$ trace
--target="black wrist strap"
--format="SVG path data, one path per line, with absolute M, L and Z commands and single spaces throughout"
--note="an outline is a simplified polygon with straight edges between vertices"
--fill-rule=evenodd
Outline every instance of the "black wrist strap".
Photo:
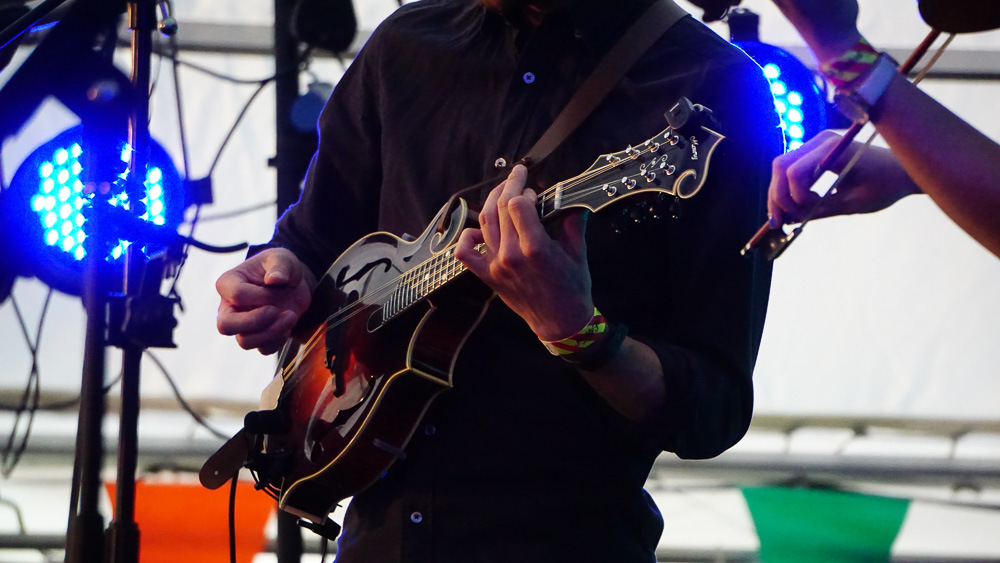
M 595 371 L 606 365 L 618 354 L 624 341 L 628 334 L 628 328 L 626 324 L 607 321 L 609 325 L 607 331 L 604 336 L 585 349 L 559 357 L 564 361 L 580 371 Z

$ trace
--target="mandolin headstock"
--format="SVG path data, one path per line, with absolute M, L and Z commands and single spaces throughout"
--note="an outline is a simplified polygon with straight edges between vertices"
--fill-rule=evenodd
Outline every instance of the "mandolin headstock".
M 714 130 L 711 110 L 682 98 L 665 115 L 670 126 L 644 142 L 615 153 L 602 155 L 582 174 L 557 183 L 542 194 L 539 212 L 543 218 L 559 210 L 574 207 L 584 207 L 596 212 L 621 198 L 643 193 L 655 192 L 666 193 L 682 199 L 693 197 L 702 187 L 706 179 L 710 159 L 715 148 L 725 137 Z

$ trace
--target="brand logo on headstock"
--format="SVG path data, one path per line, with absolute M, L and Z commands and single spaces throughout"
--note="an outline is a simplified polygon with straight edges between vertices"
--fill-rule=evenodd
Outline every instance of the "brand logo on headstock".
M 699 159 L 698 148 L 698 140 L 696 136 L 690 137 L 691 147 L 691 160 L 695 161 Z

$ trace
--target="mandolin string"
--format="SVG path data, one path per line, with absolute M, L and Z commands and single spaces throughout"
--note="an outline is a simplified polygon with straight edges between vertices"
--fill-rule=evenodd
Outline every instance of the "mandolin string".
M 440 269 L 442 265 L 449 270 L 458 269 L 442 285 L 465 271 L 465 266 L 454 257 L 454 244 L 447 249 L 410 269 L 405 273 L 381 286 L 369 295 L 373 300 L 365 302 L 356 301 L 337 311 L 327 319 L 328 325 L 336 326 L 349 321 L 369 306 L 381 304 L 381 300 L 409 282 L 408 276 L 426 266 L 429 270 Z M 543 204 L 555 200 L 560 192 L 589 182 L 621 165 L 623 161 L 616 161 L 605 165 L 565 181 L 558 183 L 542 192 L 541 199 Z M 328 326 L 326 331 L 317 330 L 303 345 L 292 362 L 282 370 L 283 379 L 287 379 L 299 366 L 307 355 L 317 346 L 321 336 L 331 328 Z M 570 203 L 586 198 L 590 194 L 604 190 L 603 185 L 579 191 L 569 196 L 563 194 L 562 201 Z M 636 160 L 641 156 L 653 152 L 653 148 L 647 146 L 628 158 Z M 400 312 L 422 299 L 426 294 L 403 307 Z M 433 264 L 439 261 L 443 264 Z
M 327 319 L 328 325 L 337 326 L 352 319 L 370 305 L 377 305 L 385 297 L 392 294 L 401 285 L 407 283 L 406 275 L 430 265 L 430 269 L 439 268 L 442 264 L 433 264 L 433 262 L 445 262 L 444 266 L 449 269 L 458 268 L 462 270 L 454 273 L 453 277 L 464 271 L 464 266 L 453 257 L 452 246 L 441 254 L 436 255 L 411 269 L 405 274 L 387 283 L 370 294 L 374 299 L 369 302 L 355 302 L 336 312 Z M 317 331 L 302 345 L 302 349 L 297 352 L 295 360 L 282 370 L 282 377 L 286 380 L 301 364 L 306 356 L 315 349 L 325 331 Z M 557 191 L 572 187 L 584 183 L 593 177 L 598 176 L 614 166 L 608 165 L 590 173 L 589 177 L 585 174 L 571 181 L 562 183 L 546 190 L 542 195 L 543 201 L 553 199 Z M 585 193 L 601 190 L 603 188 L 593 188 Z M 449 264 L 447 259 L 451 259 L 455 264 Z M 575 201 L 572 197 L 566 201 Z
M 623 160 L 616 162 L 612 162 L 600 168 L 586 172 L 578 176 L 557 184 L 542 193 L 542 200 L 543 204 L 557 197 L 559 192 L 589 182 L 599 176 L 607 173 L 622 164 Z M 562 200 L 566 202 L 571 203 L 585 198 L 592 193 L 604 190 L 603 186 L 599 186 L 584 190 L 581 190 L 570 196 L 563 195 Z M 644 149 L 638 149 L 637 153 L 629 158 L 637 160 L 641 156 L 653 152 L 653 148 L 649 147 L 643 143 Z M 638 176 L 637 173 L 632 176 Z
M 369 306 L 378 305 L 385 296 L 390 295 L 403 285 L 406 277 L 424 266 L 439 270 L 449 269 L 445 273 L 456 270 L 445 283 L 465 271 L 464 265 L 454 257 L 454 245 L 410 269 L 405 273 L 371 292 L 368 297 L 376 298 L 367 302 L 356 301 L 337 311 L 327 318 L 328 327 L 326 331 L 318 330 L 305 342 L 297 353 L 295 359 L 281 372 L 283 379 L 287 380 L 291 373 L 298 369 L 305 357 L 315 349 L 321 336 L 333 326 L 337 326 L 352 319 Z M 426 294 L 406 306 L 403 310 L 423 298 Z M 433 264 L 438 261 L 442 264 Z
M 378 303 L 381 298 L 393 292 L 400 286 L 400 282 L 405 283 L 407 275 L 417 271 L 427 265 L 431 265 L 431 269 L 436 268 L 440 269 L 441 264 L 430 264 L 435 261 L 445 262 L 444 266 L 464 268 L 454 257 L 452 250 L 455 245 L 415 266 L 402 275 L 380 287 L 370 295 L 377 298 L 374 303 Z M 621 161 L 608 164 L 600 168 L 589 171 L 549 188 L 542 192 L 542 202 L 548 201 L 556 197 L 556 193 L 588 182 L 620 165 Z M 577 195 L 562 197 L 566 201 L 576 201 L 593 192 L 602 191 L 604 187 L 595 187 L 588 190 L 584 190 Z M 637 151 L 635 156 L 629 158 L 639 159 L 638 157 L 653 151 L 652 147 Z M 351 318 L 358 312 L 353 312 L 345 318 L 334 321 L 338 324 Z M 329 321 L 346 309 L 342 309 L 330 317 Z M 357 302 L 351 305 L 362 305 Z M 448 264 L 449 260 L 456 263 Z

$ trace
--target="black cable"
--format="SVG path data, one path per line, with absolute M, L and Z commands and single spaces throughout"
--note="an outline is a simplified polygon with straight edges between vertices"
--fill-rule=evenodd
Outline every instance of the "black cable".
M 232 477 L 230 489 L 228 510 L 229 544 L 230 563 L 236 563 L 236 548 L 235 525 L 235 513 L 236 495 L 238 479 L 238 473 Z
M 245 242 L 227 246 L 218 246 L 212 245 L 186 237 L 181 237 L 184 238 L 186 243 L 201 250 L 214 253 L 227 253 L 234 252 L 246 249 L 249 245 Z
M 18 530 L 21 535 L 25 535 L 27 531 L 26 530 L 23 514 L 18 504 L 8 499 L 0 498 L 0 505 L 5 505 L 11 508 L 14 513 L 18 526 Z
M 34 340 L 30 336 L 27 325 L 15 298 L 12 294 L 10 299 L 22 333 L 31 355 L 31 366 L 27 383 L 18 406 L 14 409 L 15 413 L 11 432 L 0 456 L 0 474 L 5 478 L 9 477 L 17 465 L 26 448 L 30 435 L 34 419 L 40 403 L 40 374 L 38 364 L 38 351 L 45 320 L 52 296 L 53 291 L 50 287 L 44 300 Z M 18 431 L 22 418 L 26 412 L 27 414 L 23 435 L 18 443 Z
M 275 206 L 277 203 L 276 199 L 251 205 L 246 207 L 230 211 L 213 214 L 201 217 L 197 220 L 201 223 L 230 219 Z
M 44 412 L 51 411 L 60 411 L 65 410 L 76 405 L 80 402 L 80 397 L 78 394 L 76 397 L 43 405 L 39 404 L 35 410 Z M 124 374 L 120 370 L 116 377 L 102 388 L 102 394 L 106 394 L 120 381 Z M 0 403 L 0 411 L 16 411 L 19 406 L 8 404 Z
M 177 58 L 176 52 L 172 53 L 169 52 L 165 53 L 158 52 L 157 54 L 172 59 L 174 64 L 186 67 L 190 69 L 227 82 L 246 85 L 257 84 L 264 82 L 270 82 L 286 74 L 299 72 L 308 60 L 311 53 L 311 46 L 303 51 L 293 67 L 283 69 L 279 69 L 273 74 L 265 78 L 255 79 L 240 78 L 225 74 L 194 63 Z
M 175 102 L 178 122 L 178 129 L 181 151 L 184 178 L 190 178 L 190 172 L 189 149 L 186 138 L 186 129 L 184 119 L 180 81 L 176 54 L 179 49 L 175 33 L 169 35 L 168 41 L 172 70 Z M 176 289 L 188 255 L 188 250 L 186 245 L 183 250 L 167 295 L 177 297 L 179 306 L 183 312 L 182 300 Z M 202 205 L 198 203 L 196 207 L 194 222 L 193 220 L 187 237 L 193 239 L 198 216 Z M 171 14 L 173 11 L 173 3 L 167 0 L 166 4 Z
M 79 396 L 74 397 L 74 398 L 47 404 L 37 406 L 35 410 L 43 412 L 54 411 L 60 411 L 65 410 L 78 404 L 80 400 Z M 0 411 L 17 411 L 20 406 L 4 403 L 0 403 Z
M 156 60 L 156 65 L 155 70 L 151 70 L 150 74 L 151 78 L 151 82 L 147 94 L 147 101 L 151 100 L 160 80 L 160 75 L 162 68 L 162 57 L 158 57 Z M 147 123 L 151 123 L 152 121 L 153 108 L 151 103 L 147 118 Z M 158 40 L 157 34 L 153 34 L 154 42 Z
M 186 129 L 183 117 L 184 113 L 183 108 L 179 74 L 175 56 L 171 56 L 174 91 L 175 102 L 178 119 L 178 130 L 181 150 L 183 174 L 186 179 L 190 174 L 189 147 L 186 138 Z M 178 45 L 176 35 L 170 35 L 168 41 L 172 55 L 176 55 L 178 49 Z
M 309 58 L 310 50 L 306 49 L 302 53 L 293 69 L 285 69 L 277 71 L 274 75 L 265 79 L 256 81 L 245 81 L 231 80 L 238 83 L 255 83 L 259 85 L 245 103 L 225 136 L 223 141 L 217 150 L 206 177 L 211 178 L 227 145 L 255 99 L 263 91 L 264 87 L 278 77 L 290 72 L 298 73 Z M 167 294 L 180 300 L 180 296 L 177 290 L 177 285 L 188 255 L 188 245 L 211 252 L 232 252 L 244 249 L 249 245 L 244 244 L 225 247 L 218 247 L 201 243 L 194 239 L 194 233 L 200 217 L 201 206 L 197 205 L 191 222 L 189 233 L 186 238 L 186 243 L 170 287 Z M 185 177 L 189 177 L 189 171 L 181 105 L 178 65 L 184 63 L 177 58 L 178 49 L 176 39 L 171 37 L 170 50 L 167 55 L 173 62 L 173 67 L 176 103 L 177 103 L 185 170 Z M 189 64 L 198 70 L 206 71 Z
M 254 100 L 260 93 L 266 85 L 287 74 L 298 73 L 302 70 L 303 65 L 308 63 L 310 51 L 310 49 L 306 49 L 301 54 L 294 67 L 278 71 L 272 76 L 262 80 L 246 82 L 259 84 L 257 88 L 244 105 L 230 129 L 227 133 L 215 156 L 206 176 L 211 177 L 217 165 L 226 146 Z
M 8 507 L 13 511 L 16 522 L 17 520 L 18 531 L 21 536 L 27 536 L 27 531 L 22 510 L 18 504 L 10 500 L 0 497 L 0 504 Z M 38 550 L 42 557 L 46 557 L 46 550 L 43 548 L 39 548 Z
M 238 126 L 255 99 L 269 83 L 273 81 L 273 77 L 259 83 L 257 88 L 244 105 L 241 110 L 236 119 L 225 136 L 223 141 L 216 153 L 208 172 L 207 177 L 211 177 L 219 161 L 224 150 Z
M 248 79 L 235 77 L 218 72 L 191 62 L 182 60 L 168 54 L 164 55 L 173 59 L 175 64 L 189 68 L 193 70 L 221 80 L 235 84 L 241 84 L 245 85 L 256 84 L 263 82 L 268 82 L 273 80 L 282 73 L 276 73 L 267 77 L 258 79 Z
M 219 431 L 202 418 L 190 405 L 182 396 L 176 384 L 163 363 L 157 357 L 157 356 L 147 349 L 144 351 L 146 356 L 150 358 L 159 369 L 164 376 L 179 403 L 186 412 L 199 424 L 215 436 L 227 441 L 230 436 Z

